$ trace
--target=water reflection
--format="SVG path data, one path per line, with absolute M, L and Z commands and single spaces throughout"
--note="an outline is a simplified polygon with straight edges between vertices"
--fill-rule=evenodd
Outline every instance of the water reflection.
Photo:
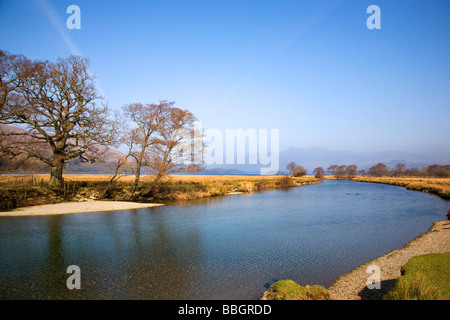
M 47 227 L 48 246 L 47 257 L 48 266 L 43 270 L 45 277 L 41 277 L 45 280 L 39 286 L 46 289 L 44 291 L 46 296 L 51 296 L 52 292 L 56 289 L 56 291 L 60 291 L 66 284 L 64 271 L 68 266 L 64 262 L 65 249 L 62 242 L 63 242 L 64 234 L 60 234 L 64 232 L 64 231 L 61 225 L 63 217 L 60 215 L 49 217 Z

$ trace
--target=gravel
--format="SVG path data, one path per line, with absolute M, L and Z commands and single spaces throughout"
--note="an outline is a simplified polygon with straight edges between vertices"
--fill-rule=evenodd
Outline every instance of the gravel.
M 396 279 L 401 276 L 401 267 L 406 264 L 408 260 L 415 256 L 433 253 L 442 253 L 450 251 L 450 222 L 449 220 L 435 222 L 430 229 L 424 234 L 418 237 L 407 244 L 401 249 L 392 251 L 384 256 L 374 259 L 360 266 L 349 273 L 340 276 L 328 289 L 332 300 L 381 300 L 384 294 L 393 289 Z M 367 272 L 369 266 L 378 266 L 380 271 L 380 288 L 369 289 L 366 282 L 372 275 L 371 271 Z

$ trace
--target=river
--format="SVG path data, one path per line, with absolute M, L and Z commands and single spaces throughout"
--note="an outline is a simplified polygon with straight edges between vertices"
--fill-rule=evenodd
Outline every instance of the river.
M 411 191 L 395 186 L 347 181 L 326 180 L 319 184 L 230 196 L 178 202 L 166 206 L 122 211 L 27 217 L 0 217 L 0 299 L 234 299 L 259 299 L 264 291 L 276 280 L 291 279 L 304 286 L 316 284 L 328 286 L 339 276 L 374 258 L 400 248 L 417 236 L 427 231 L 433 222 L 445 219 L 450 202 L 428 194 Z M 77 265 L 81 271 L 81 289 L 68 290 L 66 281 L 70 275 L 66 272 L 69 265 Z

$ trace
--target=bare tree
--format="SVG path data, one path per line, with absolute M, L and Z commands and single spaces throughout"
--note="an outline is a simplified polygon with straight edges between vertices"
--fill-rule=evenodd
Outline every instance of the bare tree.
M 150 154 L 151 148 L 153 148 L 158 137 L 158 133 L 170 116 L 170 110 L 174 103 L 161 100 L 159 104 L 147 104 L 135 103 L 127 105 L 123 107 L 124 116 L 128 119 L 130 119 L 135 126 L 126 136 L 124 142 L 129 148 L 129 153 L 135 162 L 135 179 L 131 189 L 132 194 L 135 192 L 139 182 L 143 166 L 147 166 L 151 163 Z
M 286 167 L 289 171 L 290 175 L 291 175 L 294 177 L 299 177 L 303 176 L 307 174 L 307 170 L 303 167 L 304 166 L 298 165 L 294 162 L 289 162 Z
M 297 166 L 297 164 L 296 163 L 292 161 L 293 162 L 289 162 L 286 166 L 286 170 L 287 169 L 290 175 L 292 175 L 294 171 L 294 170 Z
M 392 171 L 392 175 L 398 177 L 398 176 L 402 176 L 404 174 L 406 166 L 404 163 L 397 163 L 393 170 Z
M 7 98 L 13 90 L 15 86 L 14 84 L 17 80 L 17 75 L 13 72 L 14 64 L 20 63 L 24 58 L 21 56 L 15 55 L 11 55 L 4 51 L 0 49 L 0 112 L 1 112 L 6 102 Z
M 335 170 L 334 173 L 336 179 L 345 179 L 347 171 L 347 166 L 345 165 L 338 165 Z
M 23 130 L 0 131 L 0 151 L 9 156 L 16 156 L 23 155 L 29 158 L 35 158 L 49 165 L 51 174 L 50 185 L 59 188 L 63 183 L 63 170 L 65 162 L 78 157 L 84 161 L 94 162 L 106 149 L 103 145 L 111 144 L 115 139 L 113 123 L 108 117 L 108 109 L 95 89 L 95 79 L 88 71 L 88 59 L 76 56 L 57 60 L 57 62 L 41 61 L 32 61 L 21 55 L 11 55 L 2 51 L 0 55 L 1 76 L 0 101 L 0 124 L 16 126 Z
M 135 160 L 135 179 L 131 189 L 132 194 L 136 191 L 140 178 L 141 172 L 144 167 L 148 169 L 150 173 L 154 175 L 153 183 L 155 184 L 163 177 L 168 174 L 183 172 L 196 172 L 202 169 L 202 155 L 204 147 L 202 140 L 202 134 L 194 132 L 196 118 L 188 111 L 174 107 L 175 102 L 169 102 L 164 100 L 157 104 L 144 104 L 136 103 L 127 105 L 123 107 L 125 117 L 130 118 L 136 127 L 131 129 L 126 140 L 126 144 L 131 147 L 130 156 Z M 201 160 L 199 161 L 193 161 L 193 157 Z
M 358 165 L 354 164 L 352 165 L 348 165 L 346 169 L 347 171 L 347 178 L 349 179 L 353 179 L 357 174 L 358 173 L 357 166 Z
M 196 119 L 192 113 L 187 110 L 172 107 L 170 111 L 170 116 L 159 131 L 159 138 L 155 140 L 155 144 L 151 154 L 151 160 L 149 164 L 150 173 L 154 175 L 153 184 L 156 184 L 160 179 L 169 174 L 185 172 L 194 173 L 199 172 L 203 170 L 203 151 L 205 147 L 203 143 L 203 133 L 198 130 L 195 126 Z
M 327 173 L 334 175 L 335 175 L 338 167 L 338 165 L 330 165 L 327 169 Z
M 370 176 L 377 176 L 375 177 L 388 176 L 389 174 L 389 168 L 385 165 L 382 163 L 377 163 L 379 164 L 372 166 L 373 167 L 369 168 L 368 173 Z
M 118 144 L 125 144 L 127 147 L 127 152 L 125 153 L 117 152 L 111 155 L 110 159 L 113 159 L 114 162 L 106 165 L 110 168 L 113 173 L 111 177 L 108 182 L 107 186 L 102 195 L 101 198 L 104 198 L 108 196 L 113 185 L 124 175 L 130 170 L 134 169 L 134 164 L 130 160 L 134 147 L 133 141 L 136 141 L 129 136 L 134 132 L 129 132 L 128 125 L 125 118 L 124 119 L 120 113 L 115 113 L 116 118 L 115 119 L 117 134 L 117 140 Z
M 312 173 L 315 174 L 315 178 L 323 179 L 325 174 L 325 170 L 321 167 L 318 167 L 314 169 Z

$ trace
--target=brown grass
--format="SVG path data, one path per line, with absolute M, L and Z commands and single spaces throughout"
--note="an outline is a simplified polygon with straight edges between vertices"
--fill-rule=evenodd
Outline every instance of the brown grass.
M 203 183 L 207 184 L 218 183 L 251 183 L 251 185 L 261 181 L 267 182 L 276 181 L 283 177 L 277 176 L 249 176 L 227 175 L 174 175 L 169 177 L 162 181 L 166 181 L 184 183 Z M 48 183 L 50 178 L 50 174 L 25 174 L 21 175 L 0 175 L 0 185 L 36 185 L 40 183 Z M 63 176 L 65 181 L 76 182 L 108 182 L 112 175 L 104 174 L 67 174 Z M 291 178 L 298 184 L 309 181 L 314 181 L 318 180 L 310 176 L 303 176 L 305 177 Z M 126 184 L 134 181 L 134 175 L 124 175 L 119 180 L 119 182 Z M 140 180 L 142 183 L 151 182 L 153 177 L 150 175 L 143 175 Z
M 450 178 L 437 178 L 415 177 L 356 177 L 352 180 L 363 182 L 379 183 L 400 186 L 410 190 L 425 192 L 431 193 L 439 196 L 444 199 L 450 199 Z
M 111 175 L 105 174 L 64 174 L 64 189 L 55 191 L 47 186 L 50 178 L 49 174 L 31 174 L 27 175 L 0 175 L 0 191 L 2 195 L 0 199 L 0 209 L 9 210 L 14 208 L 39 204 L 54 203 L 65 201 L 82 201 L 86 199 L 94 199 L 122 200 L 142 202 L 162 202 L 174 200 L 187 200 L 213 196 L 222 196 L 232 193 L 252 192 L 258 190 L 279 188 L 319 183 L 320 179 L 308 176 L 295 178 L 289 177 L 289 184 L 286 184 L 286 177 L 274 176 L 242 176 L 190 175 L 173 175 L 162 180 L 155 186 L 151 184 L 153 176 L 142 176 L 137 192 L 130 194 L 130 185 L 134 180 L 134 175 L 123 176 L 116 182 L 112 188 L 107 188 Z

